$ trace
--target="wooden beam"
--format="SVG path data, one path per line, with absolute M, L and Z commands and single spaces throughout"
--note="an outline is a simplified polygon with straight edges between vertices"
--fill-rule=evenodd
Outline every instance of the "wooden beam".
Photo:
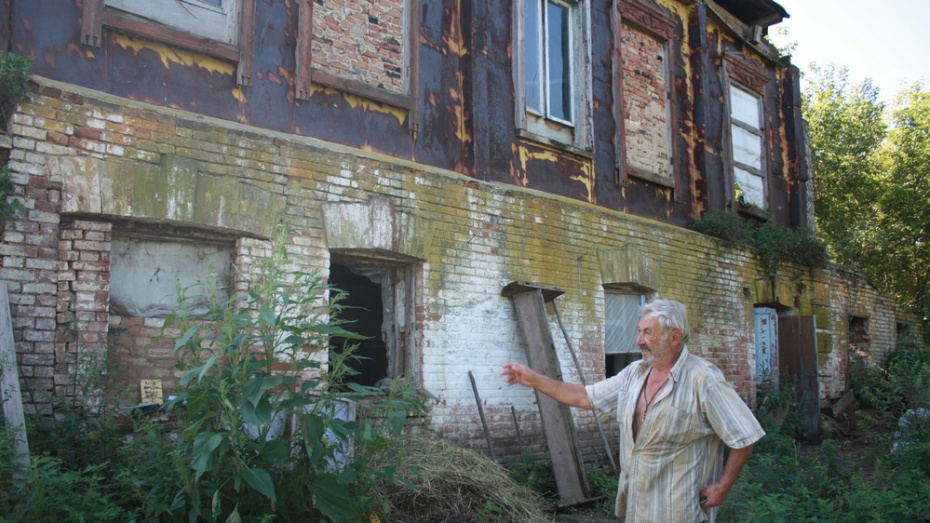
M 856 398 L 854 390 L 850 390 L 845 394 L 830 407 L 832 417 L 836 418 L 842 414 L 845 410 Z
M 546 395 L 536 391 L 536 397 L 561 503 L 572 504 L 586 500 L 589 496 L 587 481 L 578 449 L 573 419 L 569 407 L 558 402 Z M 518 322 L 526 343 L 525 349 L 529 367 L 541 374 L 557 380 L 562 380 L 561 369 L 555 350 L 546 312 L 545 293 L 553 298 L 563 292 L 559 289 L 547 288 L 522 282 L 513 282 L 504 288 L 504 295 L 512 297 Z

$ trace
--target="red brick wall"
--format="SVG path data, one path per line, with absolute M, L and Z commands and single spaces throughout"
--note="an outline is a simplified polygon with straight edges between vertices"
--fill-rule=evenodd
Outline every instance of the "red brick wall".
M 110 251 L 112 223 L 76 220 L 59 224 L 59 256 L 58 274 L 56 359 L 54 369 L 55 395 L 61 398 L 69 397 L 94 402 L 97 396 L 95 390 L 81 391 L 84 384 L 80 380 L 90 376 L 85 372 L 76 372 L 80 366 L 85 366 L 94 377 L 105 371 L 104 365 L 107 345 L 107 329 L 109 318 Z
M 404 88 L 404 32 L 405 0 L 350 1 L 344 0 L 328 0 L 324 2 L 316 2 L 313 7 L 313 27 L 312 55 L 313 67 L 342 78 L 358 81 L 395 92 L 403 92 Z
M 627 164 L 637 169 L 654 174 L 669 176 L 669 144 L 666 87 L 666 76 L 665 53 L 663 44 L 654 38 L 636 29 L 624 24 L 620 31 L 621 50 L 623 73 L 623 96 L 625 123 L 625 148 Z

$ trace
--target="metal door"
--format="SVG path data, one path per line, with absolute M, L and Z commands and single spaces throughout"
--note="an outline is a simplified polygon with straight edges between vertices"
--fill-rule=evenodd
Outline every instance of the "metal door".
M 778 388 L 778 342 L 777 313 L 775 309 L 761 307 L 754 309 L 755 342 L 756 354 L 756 377 L 757 389 Z

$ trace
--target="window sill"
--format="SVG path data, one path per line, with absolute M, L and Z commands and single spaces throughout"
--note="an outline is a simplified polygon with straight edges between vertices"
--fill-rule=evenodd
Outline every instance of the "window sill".
M 631 178 L 636 178 L 653 184 L 658 185 L 672 189 L 676 189 L 676 184 L 673 177 L 660 175 L 652 172 L 640 170 L 629 166 L 627 168 L 627 175 Z
M 188 34 L 109 7 L 104 7 L 102 14 L 102 24 L 107 27 L 155 40 L 234 63 L 239 60 L 239 47 L 237 46 Z
M 104 0 L 84 0 L 82 12 L 81 41 L 83 45 L 98 47 L 102 45 L 103 26 L 151 39 L 230 62 L 237 65 L 236 81 L 238 85 L 251 86 L 252 64 L 253 60 L 255 0 L 242 0 L 240 11 L 238 45 L 233 45 L 185 33 L 104 5 Z
M 533 142 L 533 144 L 549 148 L 554 148 L 582 158 L 590 159 L 594 159 L 594 151 L 582 149 L 570 144 L 565 143 L 524 129 L 517 129 L 518 138 L 525 142 Z
M 737 211 L 741 214 L 747 215 L 752 217 L 761 219 L 765 220 L 769 220 L 772 218 L 772 214 L 770 211 L 764 210 L 754 206 L 750 206 L 744 205 L 740 203 L 736 203 Z
M 412 109 L 414 104 L 412 96 L 393 92 L 364 83 L 335 76 L 317 69 L 312 69 L 312 78 L 313 83 L 332 88 L 378 102 L 409 111 Z

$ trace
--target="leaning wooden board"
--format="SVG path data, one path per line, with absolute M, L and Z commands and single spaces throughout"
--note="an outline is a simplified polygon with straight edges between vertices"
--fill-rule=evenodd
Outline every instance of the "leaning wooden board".
M 536 397 L 552 464 L 561 504 L 565 505 L 585 501 L 589 496 L 589 489 L 578 449 L 573 420 L 569 407 L 561 404 L 542 393 L 536 392 Z M 556 353 L 546 311 L 546 301 L 562 294 L 562 290 L 537 286 L 523 282 L 513 282 L 504 288 L 503 295 L 512 297 L 517 319 L 524 338 L 527 361 L 530 368 L 553 379 L 562 380 L 561 368 Z

